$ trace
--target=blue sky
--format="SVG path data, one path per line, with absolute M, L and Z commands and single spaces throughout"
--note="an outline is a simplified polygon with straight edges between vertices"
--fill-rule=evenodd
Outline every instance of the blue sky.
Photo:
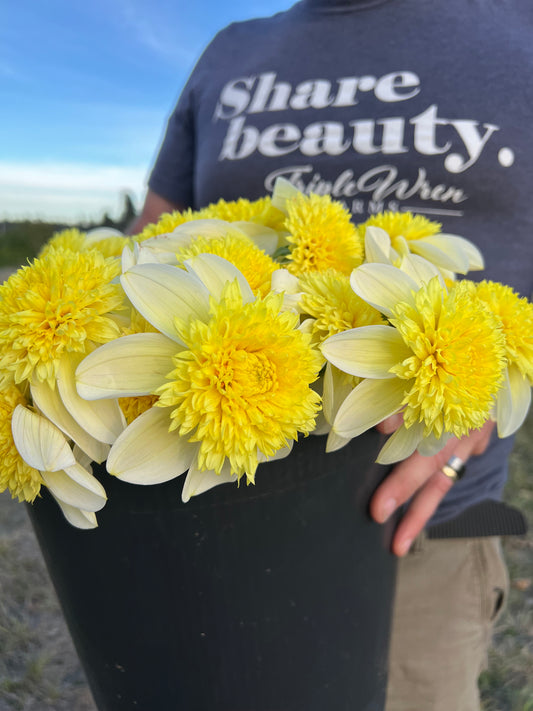
M 272 13 L 291 6 L 292 0 L 233 0 L 228 3 L 217 0 L 63 0 L 7 0 L 0 10 L 0 219 L 43 219 L 73 221 L 100 218 L 105 210 L 115 215 L 121 210 L 123 190 L 128 190 L 139 204 L 144 193 L 147 174 L 154 157 L 168 116 L 199 54 L 214 34 L 229 22 Z

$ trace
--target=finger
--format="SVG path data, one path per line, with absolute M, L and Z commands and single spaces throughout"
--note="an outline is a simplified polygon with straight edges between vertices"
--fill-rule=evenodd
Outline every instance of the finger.
M 395 432 L 403 423 L 403 416 L 401 413 L 397 413 L 388 417 L 377 425 L 376 424 L 376 429 L 380 432 L 384 434 L 391 434 Z
M 425 483 L 432 474 L 436 471 L 448 460 L 457 444 L 457 440 L 453 439 L 449 441 L 443 449 L 436 455 L 432 457 L 424 457 L 417 452 L 395 466 L 390 473 L 376 490 L 370 502 L 370 515 L 379 523 L 385 522 L 396 509 L 410 499 Z
M 399 556 L 405 555 L 409 550 L 413 541 L 422 531 L 435 512 L 444 497 L 455 483 L 441 471 L 436 471 L 413 498 L 406 512 L 402 518 L 393 537 L 392 552 Z
M 477 441 L 486 438 L 486 433 L 475 433 L 473 437 L 454 440 L 451 453 L 444 450 L 435 458 L 438 467 L 420 488 L 411 501 L 397 528 L 393 538 L 392 549 L 396 555 L 403 556 L 408 552 L 414 539 L 421 533 L 435 512 L 442 500 L 454 484 L 454 480 L 444 474 L 441 468 L 451 455 L 458 457 L 466 463 L 470 455 L 478 446 Z M 492 428 L 489 428 L 488 435 L 489 439 Z

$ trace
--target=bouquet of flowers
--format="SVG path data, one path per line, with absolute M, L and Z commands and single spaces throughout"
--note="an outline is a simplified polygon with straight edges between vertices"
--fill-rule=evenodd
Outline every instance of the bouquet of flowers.
M 106 503 L 105 487 L 92 475 L 91 462 L 105 462 L 110 475 L 135 484 L 157 484 L 186 473 L 182 494 L 184 502 L 221 483 L 244 480 L 251 484 L 260 463 L 287 456 L 300 435 L 327 435 L 326 450 L 333 451 L 392 414 L 403 413 L 403 424 L 386 442 L 377 461 L 391 464 L 417 451 L 426 456 L 440 450 L 451 436 L 461 437 L 493 418 L 502 438 L 514 433 L 527 415 L 533 378 L 533 306 L 507 286 L 492 282 L 475 283 L 456 276 L 484 268 L 481 252 L 465 238 L 440 232 L 439 224 L 409 213 L 383 213 L 355 226 L 343 205 L 326 195 L 305 195 L 280 179 L 271 198 L 216 203 L 202 210 L 168 214 L 131 239 L 111 230 L 65 231 L 54 236 L 32 263 L 22 267 L 0 287 L 0 405 L 2 409 L 0 489 L 31 503 L 45 485 L 72 524 L 83 529 L 97 526 L 96 514 Z

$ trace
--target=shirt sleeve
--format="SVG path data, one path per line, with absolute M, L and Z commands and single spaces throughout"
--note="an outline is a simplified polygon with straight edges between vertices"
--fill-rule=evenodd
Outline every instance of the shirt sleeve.
M 184 207 L 192 207 L 194 200 L 193 192 L 194 176 L 194 144 L 194 126 L 192 106 L 192 93 L 189 83 L 184 89 L 173 112 L 168 121 L 165 135 L 148 182 L 149 188 L 158 195 L 174 203 Z

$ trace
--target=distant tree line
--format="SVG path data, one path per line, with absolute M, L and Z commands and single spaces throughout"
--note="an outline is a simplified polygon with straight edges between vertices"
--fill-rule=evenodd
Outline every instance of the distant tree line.
M 64 229 L 75 228 L 84 231 L 102 226 L 110 227 L 122 231 L 126 229 L 136 216 L 134 205 L 130 195 L 126 192 L 123 197 L 123 208 L 119 218 L 114 221 L 106 212 L 100 221 L 71 224 L 52 223 L 41 221 L 24 220 L 20 221 L 0 221 L 0 266 L 18 266 L 35 257 L 44 243 L 55 233 Z

